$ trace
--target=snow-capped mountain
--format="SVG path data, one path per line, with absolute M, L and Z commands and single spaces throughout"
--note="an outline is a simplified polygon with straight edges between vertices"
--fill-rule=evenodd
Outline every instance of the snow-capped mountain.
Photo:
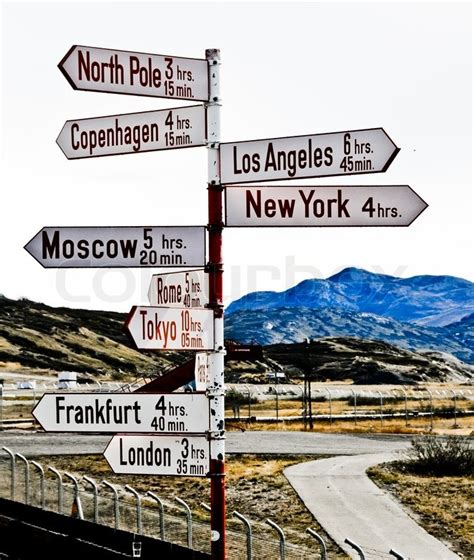
M 254 341 L 263 344 L 282 342 L 299 342 L 307 338 L 311 339 L 329 336 L 352 336 L 360 338 L 382 340 L 405 348 L 448 352 L 467 362 L 474 363 L 474 283 L 452 276 L 419 276 L 405 279 L 349 268 L 325 280 L 313 279 L 307 280 L 283 292 L 253 292 L 232 303 L 226 310 L 226 337 L 243 342 Z

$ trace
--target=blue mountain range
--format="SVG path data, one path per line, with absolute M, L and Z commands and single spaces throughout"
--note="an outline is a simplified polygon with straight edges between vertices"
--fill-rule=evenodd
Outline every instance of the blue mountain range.
M 231 303 L 226 310 L 226 337 L 242 342 L 257 342 L 263 344 L 279 342 L 298 342 L 306 338 L 317 338 L 327 336 L 351 336 L 381 340 L 410 349 L 448 352 L 469 363 L 474 363 L 474 283 L 457 277 L 426 275 L 404 278 L 374 273 L 355 268 L 347 268 L 327 279 L 308 279 L 283 292 L 253 292 Z

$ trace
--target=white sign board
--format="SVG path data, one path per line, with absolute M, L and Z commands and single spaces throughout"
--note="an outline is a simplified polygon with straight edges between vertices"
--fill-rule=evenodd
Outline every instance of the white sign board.
M 211 350 L 214 346 L 213 311 L 209 309 L 189 309 L 158 307 L 138 307 L 132 308 L 127 318 L 125 325 L 138 349 L 151 350 Z
M 326 186 L 310 187 L 306 186 L 276 187 L 226 187 L 226 226 L 264 226 L 289 227 L 374 226 L 408 226 L 429 206 L 407 184 L 398 186 Z
M 195 387 L 196 391 L 206 391 L 209 381 L 209 365 L 210 355 L 205 352 L 200 353 L 195 353 L 195 368 L 194 372 L 195 378 Z
M 194 106 L 136 113 L 132 113 L 66 121 L 57 139 L 57 143 L 67 158 L 72 159 L 139 153 L 153 151 L 202 146 L 206 145 L 205 109 L 203 105 Z
M 382 128 L 360 130 L 259 140 L 220 144 L 221 183 L 232 184 L 289 179 L 385 172 L 399 150 Z
M 168 98 L 199 101 L 209 101 L 208 72 L 208 64 L 206 60 L 125 51 L 74 45 L 57 65 L 73 88 L 78 90 Z
M 209 284 L 208 275 L 203 269 L 152 275 L 151 281 L 148 293 L 149 303 L 153 306 L 162 306 L 182 308 L 204 308 L 209 301 Z
M 205 228 L 201 226 L 121 227 L 45 227 L 28 242 L 25 248 L 44 268 L 114 268 L 151 267 L 204 266 L 206 260 L 205 253 Z
M 188 476 L 204 477 L 209 473 L 210 462 L 209 442 L 205 436 L 165 436 L 143 435 L 138 436 L 122 435 L 115 435 L 109 443 L 104 453 L 106 459 L 114 473 L 121 474 L 138 474 Z
M 209 406 L 207 396 L 202 393 L 179 393 L 161 394 L 139 393 L 96 393 L 49 393 L 42 396 L 32 413 L 46 432 L 90 432 L 113 433 L 126 431 L 132 433 L 156 432 L 163 433 L 202 433 L 209 430 Z

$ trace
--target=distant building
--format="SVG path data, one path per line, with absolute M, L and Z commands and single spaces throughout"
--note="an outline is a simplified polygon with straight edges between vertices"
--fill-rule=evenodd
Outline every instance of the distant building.
M 58 378 L 57 387 L 60 389 L 73 389 L 77 387 L 77 373 L 73 372 L 67 372 L 63 371 L 63 372 L 58 373 Z
M 286 379 L 286 374 L 283 372 L 267 372 L 266 375 L 268 380 L 273 381 L 285 381 Z

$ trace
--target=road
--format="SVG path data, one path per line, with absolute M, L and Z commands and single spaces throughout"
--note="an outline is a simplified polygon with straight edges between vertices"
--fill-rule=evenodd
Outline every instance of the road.
M 226 449 L 227 453 L 250 453 L 320 455 L 348 455 L 371 454 L 388 452 L 395 453 L 409 447 L 410 438 L 406 436 L 396 436 L 328 434 L 301 432 L 246 431 L 248 432 L 227 432 Z M 43 455 L 86 454 L 103 453 L 112 435 L 79 434 L 66 434 L 16 431 L 0 432 L 0 448 L 5 446 L 28 457 Z
M 407 558 L 419 560 L 452 560 L 460 558 L 420 527 L 390 495 L 376 486 L 366 475 L 366 469 L 373 465 L 395 459 L 394 453 L 382 453 L 340 457 L 302 463 L 286 468 L 284 473 L 309 510 L 332 538 L 353 558 L 360 558 L 356 551 L 344 542 L 347 537 L 363 549 L 367 559 L 394 558 L 388 553 L 392 548 Z

